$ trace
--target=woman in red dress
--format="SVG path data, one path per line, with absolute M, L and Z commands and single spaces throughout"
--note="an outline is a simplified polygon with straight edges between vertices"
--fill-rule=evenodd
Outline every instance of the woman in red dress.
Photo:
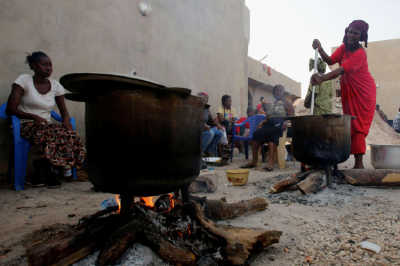
M 344 114 L 358 117 L 351 122 L 351 153 L 355 158 L 355 163 L 354 168 L 359 169 L 364 168 L 363 163 L 363 156 L 366 150 L 366 146 L 365 139 L 368 135 L 371 124 L 374 117 L 376 100 L 376 85 L 368 69 L 367 56 L 365 49 L 359 42 L 364 42 L 367 48 L 368 34 L 368 24 L 361 20 L 355 20 L 346 28 L 343 43 L 330 57 L 324 51 L 319 40 L 314 40 L 312 45 L 314 50 L 318 48 L 319 53 L 324 61 L 329 65 L 339 63 L 339 68 L 323 76 L 313 75 L 310 82 L 314 85 L 318 85 L 325 81 L 334 79 L 341 74 L 341 95 Z

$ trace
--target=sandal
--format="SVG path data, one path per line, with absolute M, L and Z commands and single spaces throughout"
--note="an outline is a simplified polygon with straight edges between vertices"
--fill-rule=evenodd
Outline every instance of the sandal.
M 248 165 L 250 164 L 244 164 L 238 168 L 243 169 L 255 168 L 257 166 L 255 165 L 251 165 L 253 164 Z
M 269 172 L 273 171 L 274 169 L 275 168 L 269 165 L 268 165 L 263 168 L 263 169 Z
M 227 161 L 231 159 L 231 158 L 232 157 L 228 156 L 225 155 L 221 157 L 223 161 L 224 160 Z

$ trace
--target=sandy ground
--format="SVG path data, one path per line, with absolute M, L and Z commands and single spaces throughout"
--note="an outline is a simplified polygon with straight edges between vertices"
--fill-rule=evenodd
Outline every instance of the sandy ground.
M 271 197 L 268 191 L 271 184 L 283 178 L 283 174 L 295 173 L 301 167 L 288 162 L 289 168 L 272 172 L 263 172 L 262 168 L 266 163 L 255 169 L 251 169 L 248 185 L 239 187 L 227 186 L 225 169 L 235 169 L 248 160 L 242 157 L 235 157 L 233 162 L 223 167 L 215 167 L 219 180 L 218 190 L 214 193 L 198 193 L 199 196 L 206 196 L 211 199 L 218 199 L 226 195 L 228 203 L 260 196 L 267 198 L 270 204 L 267 210 L 248 214 L 225 223 L 233 225 L 271 229 L 283 231 L 280 243 L 266 249 L 260 254 L 252 256 L 249 260 L 249 265 L 307 265 L 305 256 L 310 256 L 316 265 L 400 265 L 400 211 L 399 190 L 387 188 L 364 188 L 341 185 L 335 190 L 326 189 L 318 194 L 308 196 L 286 193 Z M 15 192 L 11 186 L 0 187 L 0 265 L 27 265 L 25 254 L 24 244 L 31 240 L 30 234 L 36 230 L 58 223 L 76 224 L 80 217 L 96 212 L 102 200 L 114 197 L 116 195 L 93 192 L 91 182 L 63 182 L 61 189 L 35 188 L 27 187 L 25 191 Z M 148 263 L 134 254 L 146 247 L 138 245 L 128 252 L 133 255 L 122 265 L 161 265 L 161 261 Z M 356 244 L 363 240 L 367 240 L 380 246 L 383 250 L 377 255 L 357 248 Z M 339 169 L 351 168 L 354 162 L 351 157 L 347 162 L 340 164 Z M 369 149 L 364 159 L 365 166 L 371 169 Z M 16 209 L 23 206 L 30 208 L 25 209 Z M 285 253 L 284 246 L 289 251 Z M 74 213 L 75 217 L 68 217 Z

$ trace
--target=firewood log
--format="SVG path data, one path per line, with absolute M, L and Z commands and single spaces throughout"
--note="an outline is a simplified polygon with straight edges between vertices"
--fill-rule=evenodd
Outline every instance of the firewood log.
M 175 242 L 167 240 L 167 238 L 160 234 L 157 229 L 153 224 L 149 224 L 144 230 L 141 235 L 141 241 L 147 245 L 157 254 L 165 261 L 173 265 L 192 266 L 198 265 L 196 264 L 197 257 L 191 250 L 187 248 L 175 241 Z
M 221 254 L 224 258 L 226 260 L 233 265 L 243 265 L 247 259 L 251 252 L 258 252 L 267 247 L 275 243 L 279 243 L 279 239 L 282 234 L 282 231 L 260 229 L 256 228 L 247 228 L 226 226 L 218 225 L 205 217 L 200 204 L 198 203 L 192 203 L 192 212 L 191 217 L 195 219 L 197 223 L 201 224 L 206 231 L 220 240 L 222 245 Z
M 109 239 L 104 240 L 105 244 L 100 252 L 96 261 L 96 265 L 104 266 L 111 265 L 115 265 L 122 256 L 139 238 L 140 233 L 150 222 L 142 212 L 138 211 L 135 214 L 134 219 L 130 219 L 126 224 L 119 226 L 117 230 L 113 233 Z
M 216 221 L 236 218 L 248 212 L 253 211 L 259 211 L 264 210 L 269 206 L 265 198 L 259 197 L 248 200 L 243 200 L 239 202 L 233 203 L 227 203 L 225 198 L 218 200 L 208 200 L 206 197 L 202 198 L 194 196 L 191 196 L 191 200 L 201 204 L 203 207 L 204 213 L 206 217 Z
M 280 181 L 271 186 L 270 191 L 270 193 L 279 193 L 283 191 L 287 188 L 293 185 L 295 185 L 306 178 L 306 176 L 312 172 L 313 171 L 303 172 L 300 171 L 298 172 L 286 179 Z
M 101 244 L 115 231 L 119 222 L 119 217 L 116 215 L 105 218 L 107 219 L 97 219 L 75 227 L 64 233 L 60 234 L 53 238 L 42 241 L 34 241 L 26 246 L 27 259 L 30 266 L 54 265 L 58 265 L 62 266 L 66 265 L 70 265 L 99 249 Z
M 341 170 L 340 172 L 346 176 L 344 183 L 350 184 L 356 186 L 381 186 L 396 187 L 400 187 L 400 169 L 375 169 L 371 170 L 363 169 L 351 169 L 347 170 Z
M 323 177 L 325 173 L 324 171 L 318 171 L 316 172 L 312 172 L 311 174 L 307 175 L 306 179 L 297 184 L 298 189 L 304 194 L 309 195 L 307 194 L 315 193 L 322 188 L 322 186 L 326 185 L 326 179 L 325 182 Z

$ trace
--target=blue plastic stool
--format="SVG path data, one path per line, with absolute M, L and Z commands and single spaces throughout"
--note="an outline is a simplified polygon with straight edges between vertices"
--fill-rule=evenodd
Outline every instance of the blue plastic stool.
M 15 116 L 7 116 L 5 111 L 8 103 L 4 103 L 4 104 L 0 106 L 0 119 L 6 119 L 11 118 L 11 120 L 13 131 L 13 148 L 12 146 L 10 157 L 7 174 L 7 181 L 11 182 L 12 169 L 14 165 L 15 178 L 14 183 L 15 190 L 24 190 L 27 160 L 28 156 L 28 151 L 33 146 L 29 144 L 27 140 L 21 137 L 20 132 L 21 122 L 20 124 L 20 119 Z M 51 115 L 57 122 L 62 122 L 61 116 L 54 111 L 51 111 Z M 73 127 L 73 130 L 75 130 L 75 118 L 70 118 L 70 121 Z M 73 178 L 76 179 L 77 177 L 77 169 L 73 167 Z

